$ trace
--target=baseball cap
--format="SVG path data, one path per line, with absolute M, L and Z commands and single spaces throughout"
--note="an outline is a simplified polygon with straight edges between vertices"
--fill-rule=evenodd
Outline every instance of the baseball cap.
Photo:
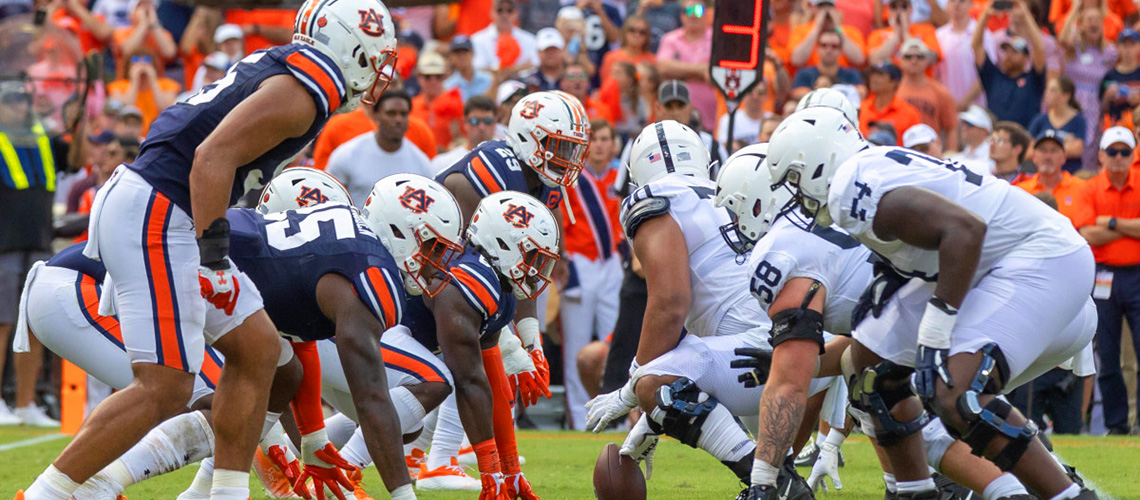
M 888 74 L 892 80 L 901 80 L 901 70 L 893 62 L 885 61 L 870 67 L 869 72 L 880 72 Z
M 244 33 L 241 27 L 235 24 L 223 24 L 216 29 L 214 35 L 214 43 L 219 44 L 230 39 L 244 39 Z
M 835 6 L 834 0 L 810 0 L 810 5 L 815 6 L 826 4 Z
M 584 14 L 581 9 L 574 5 L 567 5 L 558 10 L 557 19 L 580 20 L 584 19 Z
M 465 35 L 457 35 L 452 38 L 450 45 L 450 50 L 453 51 L 460 50 L 464 50 L 473 51 L 473 45 L 469 37 Z
M 1117 40 L 1118 43 L 1125 40 L 1129 40 L 1135 42 L 1140 42 L 1140 32 L 1137 31 L 1131 28 L 1125 28 L 1119 33 Z
M 988 131 L 992 131 L 992 120 L 989 115 L 984 109 L 977 105 L 971 105 L 967 110 L 958 114 L 959 119 L 972 126 L 982 128 Z
M 895 137 L 889 132 L 885 130 L 879 129 L 867 136 L 867 141 L 873 144 L 881 146 L 891 146 L 896 145 L 897 142 Z
M 104 130 L 98 134 L 88 135 L 88 140 L 93 144 L 101 145 L 106 144 L 112 141 L 115 137 L 114 133 L 109 130 Z
M 525 94 L 527 89 L 526 85 L 516 80 L 507 80 L 498 86 L 496 98 L 496 104 L 501 105 L 517 94 L 521 93 Z
M 204 59 L 202 64 L 207 67 L 223 71 L 227 71 L 230 66 L 230 61 L 228 56 L 221 52 L 213 52 Z
M 560 32 L 554 28 L 549 27 L 539 30 L 536 35 L 537 49 L 540 51 L 553 47 L 560 49 L 565 48 L 565 42 Z
M 930 50 L 920 38 L 907 38 L 902 44 L 898 52 L 900 54 L 905 54 L 917 50 L 921 51 L 925 55 L 929 56 Z
M 931 143 L 939 138 L 935 130 L 926 124 L 918 124 L 912 126 L 905 131 L 903 135 L 903 146 L 907 148 L 911 148 L 919 145 Z
M 1028 43 L 1026 39 L 1019 37 L 1013 37 L 1001 43 L 1000 46 L 1002 48 L 1008 46 L 1016 50 L 1026 54 L 1029 52 Z
M 1103 150 L 1116 143 L 1123 143 L 1127 145 L 1131 148 L 1136 148 L 1136 143 L 1135 136 L 1131 130 L 1127 128 L 1119 126 L 1109 128 L 1105 131 L 1100 142 L 1100 149 Z
M 442 75 L 446 73 L 446 64 L 443 59 L 438 53 L 432 52 L 427 52 L 420 55 L 416 68 L 419 74 L 424 75 Z
M 142 119 L 143 117 L 142 113 L 140 109 L 134 106 L 130 105 L 126 105 L 119 111 L 118 118 L 135 117 Z
M 1034 147 L 1042 143 L 1042 141 L 1053 141 L 1063 148 L 1064 147 L 1063 140 L 1064 132 L 1054 129 L 1045 129 L 1035 137 Z
M 684 81 L 676 80 L 669 80 L 662 83 L 659 88 L 658 97 L 658 101 L 663 105 L 669 102 L 676 101 L 681 101 L 686 104 L 690 103 L 690 94 L 687 85 Z

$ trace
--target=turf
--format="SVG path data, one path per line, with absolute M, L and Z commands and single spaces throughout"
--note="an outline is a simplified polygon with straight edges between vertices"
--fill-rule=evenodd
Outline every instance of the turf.
M 545 499 L 592 499 L 592 469 L 598 454 L 606 442 L 620 442 L 623 436 L 619 434 L 596 435 L 565 432 L 523 432 L 519 440 L 520 451 L 528 459 L 524 470 L 538 493 Z M 648 482 L 650 499 L 732 499 L 740 489 L 734 477 L 712 457 L 671 440 L 663 440 L 656 454 L 653 478 Z M 1140 439 L 1133 437 L 1076 437 L 1053 437 L 1057 452 L 1096 485 L 1104 498 L 1140 500 L 1140 488 L 1135 487 L 1136 464 L 1140 462 Z M 8 450 L 1 449 L 18 441 L 53 434 L 50 430 L 29 430 L 17 427 L 0 427 L 0 498 L 8 498 L 19 488 L 26 487 L 64 447 L 68 440 L 63 438 Z M 878 469 L 871 449 L 865 438 L 853 436 L 843 447 L 847 465 L 840 472 L 844 487 L 842 491 L 819 494 L 821 499 L 869 500 L 882 498 L 881 474 Z M 172 499 L 188 485 L 198 467 L 190 466 L 180 471 L 133 486 L 125 493 L 132 499 Z M 379 500 L 387 498 L 375 470 L 370 468 L 365 475 L 365 488 Z M 422 499 L 474 499 L 477 495 L 472 492 L 421 492 L 417 495 Z M 252 490 L 254 499 L 267 498 L 254 479 Z M 801 473 L 806 477 L 810 470 L 801 468 Z

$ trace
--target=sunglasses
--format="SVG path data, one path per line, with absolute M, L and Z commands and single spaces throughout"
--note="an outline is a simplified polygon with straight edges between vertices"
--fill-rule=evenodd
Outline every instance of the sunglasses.
M 130 61 L 132 64 L 139 63 L 146 63 L 148 64 L 152 62 L 151 56 L 142 55 L 138 55 L 130 57 Z
M 649 31 L 648 29 L 633 28 L 629 29 L 628 28 L 628 33 L 642 35 L 646 35 L 650 32 Z
M 925 55 L 921 54 L 906 54 L 901 57 L 905 60 L 918 60 L 925 59 Z
M 584 73 L 569 73 L 564 75 L 564 79 L 569 80 L 587 80 L 589 76 Z
M 495 10 L 497 11 L 496 12 L 500 14 L 509 14 L 514 13 L 515 9 L 513 8 L 499 8 Z
M 830 44 L 819 44 L 819 48 L 826 49 L 839 49 L 841 45 L 837 44 L 832 44 L 828 43 Z
M 907 2 L 905 3 L 892 3 L 888 4 L 891 9 L 898 10 L 904 10 L 909 8 L 911 3 Z
M 493 117 L 476 118 L 472 117 L 473 118 L 467 118 L 467 123 L 472 126 L 483 125 L 491 125 L 496 122 Z
M 696 4 L 686 8 L 684 12 L 685 12 L 686 16 L 694 18 L 702 18 L 705 10 L 704 5 L 700 4 Z
M 1110 157 L 1118 157 L 1116 156 L 1126 157 L 1131 156 L 1133 152 L 1132 148 L 1124 147 L 1126 148 L 1105 148 L 1104 153 Z
M 421 73 L 420 78 L 426 80 L 439 79 L 443 79 L 445 75 L 437 74 L 422 74 Z

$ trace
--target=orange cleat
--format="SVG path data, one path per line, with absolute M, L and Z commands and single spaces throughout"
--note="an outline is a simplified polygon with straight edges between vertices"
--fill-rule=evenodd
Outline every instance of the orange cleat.
M 482 488 L 481 481 L 468 475 L 458 463 L 456 458 L 452 457 L 449 465 L 439 467 L 429 471 L 425 469 L 421 471 L 417 480 L 416 489 L 422 490 L 480 491 Z
M 419 475 L 424 469 L 426 461 L 425 454 L 423 450 L 417 448 L 413 448 L 410 454 L 405 456 L 406 465 L 408 469 L 408 473 L 413 482 L 414 482 Z
M 24 500 L 24 490 L 18 490 L 13 500 Z
M 300 497 L 296 494 L 293 491 L 291 482 L 279 468 L 273 464 L 272 460 L 258 447 L 255 454 L 252 469 L 263 486 L 268 496 L 275 499 L 295 499 Z
M 353 495 L 356 500 L 375 500 L 367 494 L 363 486 L 363 477 L 362 470 L 356 469 L 358 470 L 346 472 L 347 479 L 351 482 L 354 488 Z

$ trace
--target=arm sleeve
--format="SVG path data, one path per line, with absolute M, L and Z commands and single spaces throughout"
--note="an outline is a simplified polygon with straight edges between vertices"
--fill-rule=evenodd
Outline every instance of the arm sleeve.
M 294 352 L 303 368 L 303 377 L 301 383 L 290 404 L 299 430 L 302 435 L 306 435 L 324 428 L 323 413 L 321 402 L 321 368 L 319 356 L 315 341 L 291 343 Z

